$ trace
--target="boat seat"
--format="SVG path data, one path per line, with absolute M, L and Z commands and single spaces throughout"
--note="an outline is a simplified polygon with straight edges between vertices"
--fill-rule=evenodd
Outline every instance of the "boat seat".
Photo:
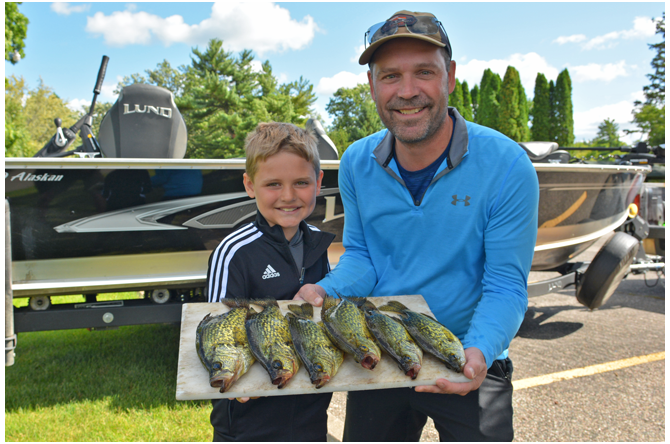
M 184 158 L 187 142 L 187 130 L 184 120 L 175 103 L 172 92 L 164 88 L 152 85 L 136 83 L 123 88 L 117 100 L 102 120 L 98 136 L 101 151 L 105 157 L 116 158 L 138 158 L 179 159 Z
M 517 142 L 526 152 L 531 161 L 537 163 L 569 163 L 570 157 L 569 153 L 563 150 L 559 150 L 559 145 L 555 142 L 540 142 L 535 141 L 531 142 Z
M 306 130 L 313 132 L 317 139 L 318 143 L 317 147 L 319 152 L 320 160 L 339 160 L 339 154 L 335 145 L 326 133 L 319 121 L 315 119 L 308 119 L 305 125 Z

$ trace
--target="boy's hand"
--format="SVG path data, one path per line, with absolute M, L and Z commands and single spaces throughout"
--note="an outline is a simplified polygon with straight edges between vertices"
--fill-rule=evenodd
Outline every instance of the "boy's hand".
M 237 398 L 227 398 L 231 401 L 236 399 L 237 401 L 241 403 L 245 403 L 249 401 L 251 399 L 257 399 L 260 397 L 239 397 Z
M 321 286 L 314 284 L 305 284 L 294 297 L 293 300 L 302 300 L 307 302 L 314 306 L 320 307 L 323 303 L 323 299 L 325 298 L 326 294 L 325 290 Z
M 470 392 L 479 389 L 487 374 L 487 368 L 485 359 L 481 351 L 475 347 L 465 348 L 466 363 L 464 367 L 463 374 L 472 381 L 468 382 L 459 383 L 455 382 L 451 382 L 445 379 L 438 379 L 435 386 L 416 386 L 414 391 L 421 392 L 449 394 L 457 394 L 463 396 Z

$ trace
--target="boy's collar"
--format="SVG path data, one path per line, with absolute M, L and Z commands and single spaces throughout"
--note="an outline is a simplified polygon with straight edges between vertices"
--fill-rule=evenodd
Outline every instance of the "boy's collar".
M 281 243 L 289 242 L 286 238 L 282 227 L 278 225 L 270 226 L 260 211 L 257 211 L 256 222 L 262 232 L 270 236 L 273 241 Z M 304 220 L 299 223 L 299 230 L 302 231 L 304 242 L 308 243 L 311 237 L 311 230 L 307 226 L 306 222 Z

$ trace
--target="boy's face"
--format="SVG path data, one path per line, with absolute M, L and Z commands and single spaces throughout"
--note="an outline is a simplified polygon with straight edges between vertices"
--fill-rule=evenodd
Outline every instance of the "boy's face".
M 278 225 L 282 227 L 287 240 L 291 240 L 298 230 L 299 223 L 311 214 L 315 206 L 316 197 L 320 191 L 323 171 L 320 171 L 317 177 L 312 163 L 295 154 L 287 152 L 280 152 L 259 163 L 255 177 L 253 181 L 245 172 L 244 177 L 244 185 L 249 196 L 256 199 L 258 209 L 268 222 L 270 226 Z

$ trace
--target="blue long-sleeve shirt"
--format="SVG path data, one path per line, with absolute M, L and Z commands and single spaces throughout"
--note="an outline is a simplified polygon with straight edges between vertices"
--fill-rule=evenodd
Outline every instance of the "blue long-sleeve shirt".
M 537 175 L 528 157 L 517 143 L 496 131 L 464 120 L 453 107 L 448 112 L 456 118 L 449 155 L 439 168 L 419 205 L 415 204 L 399 173 L 393 154 L 393 135 L 384 130 L 352 144 L 342 156 L 339 172 L 339 186 L 345 213 L 343 244 L 346 250 L 335 269 L 318 283 L 330 294 L 385 296 L 421 293 L 438 320 L 460 338 L 465 348 L 476 347 L 482 351 L 489 367 L 494 360 L 506 357 L 509 344 L 521 325 L 527 306 L 527 283 L 536 239 L 539 190 Z

